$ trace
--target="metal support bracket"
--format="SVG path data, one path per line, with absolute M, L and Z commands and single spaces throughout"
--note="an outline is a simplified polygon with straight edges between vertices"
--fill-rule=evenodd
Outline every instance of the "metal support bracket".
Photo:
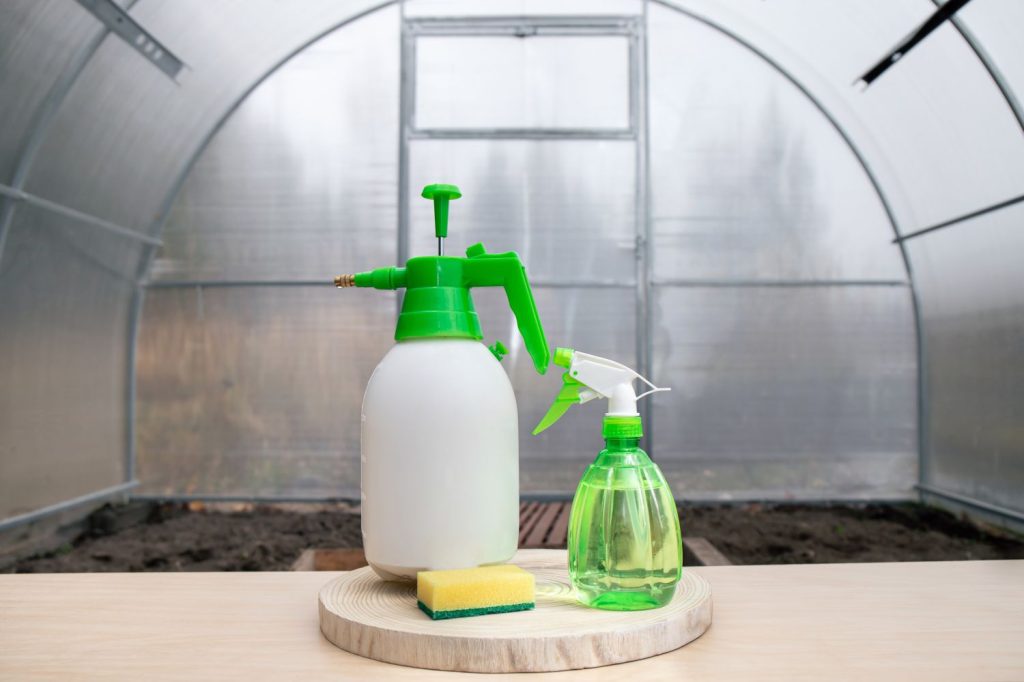
M 161 240 L 97 217 L 3 184 L 0 184 L 0 196 L 5 196 L 15 201 L 21 201 L 27 204 L 104 230 L 121 236 L 156 246 L 162 246 Z
M 895 238 L 892 243 L 899 244 L 910 239 L 914 238 L 963 222 L 1024 202 L 1024 195 L 1020 195 L 992 205 L 953 218 L 934 225 L 903 234 Z
M 112 0 L 77 0 L 80 5 L 88 11 L 112 32 L 117 35 L 166 75 L 174 81 L 185 65 L 180 59 L 129 15 L 127 11 L 119 6 Z
M 944 4 L 940 5 L 930 17 L 914 30 L 879 61 L 860 77 L 857 82 L 863 83 L 865 89 L 884 73 L 918 44 L 950 18 L 971 0 L 947 0 Z

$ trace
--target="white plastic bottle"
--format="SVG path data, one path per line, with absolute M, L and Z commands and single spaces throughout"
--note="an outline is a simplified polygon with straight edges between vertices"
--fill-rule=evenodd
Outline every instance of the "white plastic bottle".
M 466 258 L 442 256 L 441 240 L 446 236 L 448 201 L 461 195 L 452 185 L 430 185 L 422 195 L 435 200 L 435 228 L 439 241 L 439 255 L 411 258 L 404 268 L 385 268 L 336 278 L 336 285 L 407 290 L 395 333 L 396 342 L 373 372 L 363 399 L 361 434 L 362 538 L 368 562 L 383 579 L 414 579 L 417 571 L 469 567 L 507 561 L 516 552 L 518 537 L 518 416 L 514 393 L 500 360 L 506 349 L 499 343 L 485 348 L 470 294 L 471 287 L 503 286 L 536 369 L 543 374 L 548 366 L 549 352 L 523 266 L 516 253 L 488 254 L 480 244 L 468 248 Z
M 518 548 L 518 421 L 515 397 L 505 371 L 487 348 L 473 339 L 412 339 L 395 344 L 376 368 L 367 387 L 363 403 L 361 439 L 363 541 L 368 563 L 385 579 L 413 579 L 419 570 L 467 567 L 508 561 Z

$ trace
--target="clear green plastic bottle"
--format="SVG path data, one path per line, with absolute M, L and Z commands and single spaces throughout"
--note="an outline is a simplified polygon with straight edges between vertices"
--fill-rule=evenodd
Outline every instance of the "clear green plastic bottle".
M 603 429 L 606 445 L 586 471 L 576 491 L 571 510 L 568 533 L 568 563 L 570 576 L 581 602 L 596 608 L 627 611 L 657 608 L 671 601 L 682 572 L 682 549 L 679 519 L 673 496 L 659 468 L 638 445 L 642 430 L 639 417 L 606 416 Z

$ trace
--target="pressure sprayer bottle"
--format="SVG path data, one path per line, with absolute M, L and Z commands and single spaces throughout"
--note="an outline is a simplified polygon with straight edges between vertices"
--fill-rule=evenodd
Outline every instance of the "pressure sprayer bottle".
M 641 420 L 636 408 L 637 399 L 668 388 L 659 388 L 629 368 L 614 361 L 565 348 L 557 348 L 554 363 L 569 369 L 563 376 L 563 386 L 554 403 L 533 432 L 535 436 L 556 422 L 573 405 L 604 397 L 610 404 L 602 425 L 606 446 L 586 471 L 576 491 L 571 509 L 567 538 L 569 574 L 581 603 L 606 610 L 640 610 L 660 607 L 671 601 L 682 572 L 682 549 L 679 519 L 673 496 L 658 466 L 637 445 L 643 434 Z M 637 377 L 652 389 L 637 397 L 632 383 Z
M 454 185 L 429 185 L 421 195 L 434 201 L 438 255 L 411 258 L 403 267 L 388 267 L 336 278 L 335 285 L 406 290 L 395 333 L 396 345 L 388 351 L 369 379 L 362 407 L 361 442 L 362 532 L 367 563 L 384 579 L 412 579 L 422 570 L 470 567 L 507 561 L 517 550 L 519 511 L 518 414 L 513 388 L 499 361 L 506 350 L 499 341 L 488 348 L 481 343 L 481 327 L 469 293 L 472 287 L 503 287 L 536 370 L 543 375 L 549 362 L 549 351 L 524 267 L 516 253 L 487 254 L 480 243 L 468 248 L 465 258 L 444 256 L 449 202 L 462 196 Z

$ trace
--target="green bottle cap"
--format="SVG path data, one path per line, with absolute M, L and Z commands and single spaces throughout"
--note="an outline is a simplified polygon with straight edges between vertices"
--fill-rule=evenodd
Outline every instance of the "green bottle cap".
M 614 438 L 641 438 L 643 434 L 641 418 L 638 416 L 617 416 L 605 415 L 603 423 L 602 434 L 605 439 Z
M 352 277 L 352 286 L 382 289 L 407 288 L 394 338 L 398 341 L 421 338 L 464 338 L 478 340 L 483 338 L 478 317 L 469 290 L 475 287 L 503 287 L 528 351 L 538 372 L 544 375 L 551 357 L 523 264 L 515 252 L 488 254 L 480 243 L 467 248 L 466 258 L 443 256 L 426 256 L 411 258 L 404 268 L 390 267 L 359 273 Z M 434 200 L 435 216 L 435 232 L 438 238 L 447 237 L 448 201 L 461 197 L 461 193 L 455 185 L 435 184 L 423 188 L 422 197 Z

